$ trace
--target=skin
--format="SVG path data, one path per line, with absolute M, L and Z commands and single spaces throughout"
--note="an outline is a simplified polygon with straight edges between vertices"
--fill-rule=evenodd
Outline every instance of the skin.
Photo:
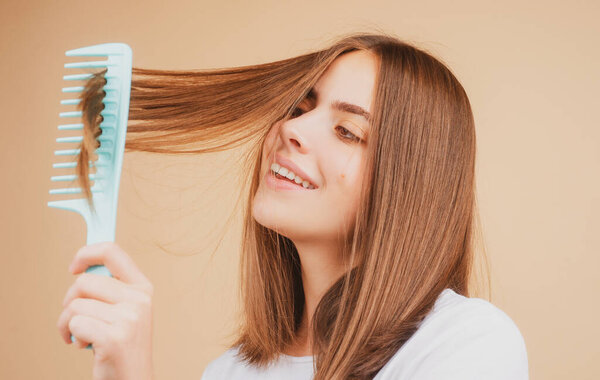
M 378 66 L 378 61 L 372 53 L 364 51 L 352 51 L 337 58 L 322 75 L 314 87 L 319 95 L 316 102 L 303 101 L 290 120 L 281 120 L 273 125 L 264 142 L 261 171 L 261 181 L 254 198 L 252 208 L 253 216 L 258 223 L 287 237 L 295 244 L 300 257 L 302 278 L 305 297 L 305 310 L 296 341 L 285 353 L 294 356 L 312 355 L 311 348 L 310 325 L 316 306 L 327 289 L 348 269 L 342 259 L 340 251 L 340 239 L 347 237 L 359 203 L 359 191 L 364 173 L 369 125 L 368 121 L 357 115 L 329 108 L 330 103 L 339 100 L 358 105 L 372 113 L 371 108 Z M 313 179 L 318 189 L 296 191 L 276 190 L 266 184 L 264 177 L 270 167 L 275 152 L 291 160 Z M 346 139 L 353 135 L 364 141 L 358 142 Z

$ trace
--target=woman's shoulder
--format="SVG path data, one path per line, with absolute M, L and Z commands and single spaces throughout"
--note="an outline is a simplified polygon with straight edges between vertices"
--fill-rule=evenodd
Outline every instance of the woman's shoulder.
M 376 379 L 396 378 L 401 377 L 420 379 L 442 378 L 447 379 L 512 379 L 519 380 L 528 379 L 528 362 L 525 342 L 521 333 L 514 321 L 502 310 L 490 302 L 480 298 L 465 297 L 448 288 L 441 292 L 432 309 L 420 324 L 418 329 L 379 372 Z
M 201 380 L 210 380 L 218 378 L 215 375 L 218 373 L 219 369 L 230 366 L 230 364 L 233 360 L 233 356 L 234 356 L 233 352 L 234 350 L 230 348 L 223 353 L 217 357 L 211 360 L 206 366 L 204 370 L 202 375 Z
M 232 379 L 237 378 L 242 378 L 238 372 L 242 372 L 248 369 L 243 361 L 238 358 L 239 350 L 237 346 L 228 349 L 220 355 L 208 363 L 205 369 L 201 380 L 208 380 L 230 378 Z
M 451 326 L 459 329 L 467 327 L 471 328 L 475 325 L 481 325 L 484 327 L 492 327 L 510 330 L 514 333 L 520 333 L 516 324 L 504 311 L 492 303 L 482 298 L 468 297 L 457 293 L 452 289 L 446 288 L 439 295 L 431 311 L 422 322 L 421 325 L 434 324 L 444 324 L 445 329 Z
M 223 370 L 223 369 L 231 366 L 231 364 L 237 361 L 237 357 L 238 349 L 237 347 L 233 347 L 228 349 L 220 355 L 209 362 L 205 368 L 204 375 L 215 372 L 218 369 Z

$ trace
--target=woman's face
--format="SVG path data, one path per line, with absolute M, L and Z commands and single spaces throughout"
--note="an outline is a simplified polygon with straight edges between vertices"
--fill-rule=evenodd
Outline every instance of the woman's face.
M 315 243 L 335 243 L 335 239 L 345 235 L 350 231 L 358 205 L 360 189 L 363 177 L 369 125 L 367 118 L 355 113 L 362 109 L 371 113 L 372 97 L 379 63 L 372 53 L 359 50 L 341 55 L 332 63 L 319 79 L 311 92 L 296 109 L 289 120 L 281 120 L 273 125 L 264 142 L 261 169 L 261 180 L 253 201 L 252 210 L 254 219 L 263 226 L 272 229 L 294 241 L 306 240 Z M 302 177 L 294 181 L 276 179 L 271 169 L 274 162 Z M 315 189 L 308 189 L 297 183 L 301 179 L 314 184 Z M 350 104 L 345 107 L 334 106 L 343 102 Z

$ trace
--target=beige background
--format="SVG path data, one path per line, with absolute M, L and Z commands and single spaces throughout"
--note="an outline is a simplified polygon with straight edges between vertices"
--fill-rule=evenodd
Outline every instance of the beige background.
M 518 325 L 526 341 L 532 379 L 600 379 L 599 314 L 600 181 L 599 176 L 600 150 L 600 54 L 599 1 L 370 1 L 189 1 L 30 1 L 2 0 L 0 7 L 0 71 L 3 86 L 0 95 L 1 240 L 0 299 L 0 379 L 91 379 L 92 352 L 63 344 L 55 326 L 65 292 L 75 279 L 66 269 L 76 250 L 85 244 L 85 225 L 78 215 L 46 207 L 58 130 L 63 69 L 65 50 L 106 42 L 127 42 L 134 51 L 134 66 L 170 69 L 214 68 L 268 62 L 323 47 L 326 42 L 345 32 L 385 30 L 413 42 L 437 55 L 452 68 L 470 96 L 476 119 L 478 146 L 477 182 L 485 236 L 492 267 L 493 303 L 503 309 Z M 182 158 L 137 153 L 126 155 L 121 183 L 116 239 L 156 286 L 154 353 L 157 379 L 199 379 L 206 364 L 222 353 L 235 326 L 240 214 L 234 210 L 237 171 L 231 153 Z

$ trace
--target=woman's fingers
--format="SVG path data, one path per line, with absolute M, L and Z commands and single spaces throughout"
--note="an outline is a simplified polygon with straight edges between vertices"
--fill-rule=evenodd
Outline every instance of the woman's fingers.
M 114 278 L 92 273 L 82 273 L 68 289 L 63 300 L 63 306 L 68 305 L 73 299 L 80 298 L 91 298 L 111 304 L 127 301 L 136 301 L 143 297 L 144 291 L 133 285 L 126 284 Z
M 84 315 L 75 315 L 69 320 L 68 327 L 71 333 L 75 337 L 77 346 L 81 348 L 87 347 L 91 343 L 95 343 L 102 344 L 102 339 L 108 335 L 109 327 L 107 323 L 90 316 Z
M 108 324 L 111 324 L 118 320 L 121 313 L 120 309 L 116 307 L 94 299 L 78 298 L 71 301 L 64 309 L 60 315 L 57 322 L 57 326 L 61 336 L 66 343 L 70 345 L 71 341 L 69 327 L 69 323 L 74 316 L 81 315 L 96 318 Z
M 89 267 L 95 265 L 104 265 L 111 273 L 113 277 L 129 284 L 139 284 L 148 290 L 151 290 L 151 283 L 137 267 L 131 257 L 114 242 L 102 242 L 88 245 L 79 249 L 69 267 L 70 271 L 74 274 L 84 271 Z
M 109 304 L 93 299 L 81 298 L 77 298 L 73 300 L 67 305 L 58 318 L 57 324 L 60 334 L 64 341 L 68 344 L 72 343 L 71 339 L 71 335 L 78 337 L 71 329 L 71 325 L 73 318 L 82 316 L 91 318 L 104 323 L 103 327 L 110 326 L 116 326 L 117 330 L 125 324 L 135 324 L 139 322 L 141 314 L 147 313 L 151 308 L 151 302 L 147 295 L 134 302 L 125 302 L 113 305 Z M 83 338 L 86 343 L 98 342 L 99 335 L 92 335 L 84 331 L 80 331 L 80 338 Z M 103 330 L 104 333 L 109 330 Z

